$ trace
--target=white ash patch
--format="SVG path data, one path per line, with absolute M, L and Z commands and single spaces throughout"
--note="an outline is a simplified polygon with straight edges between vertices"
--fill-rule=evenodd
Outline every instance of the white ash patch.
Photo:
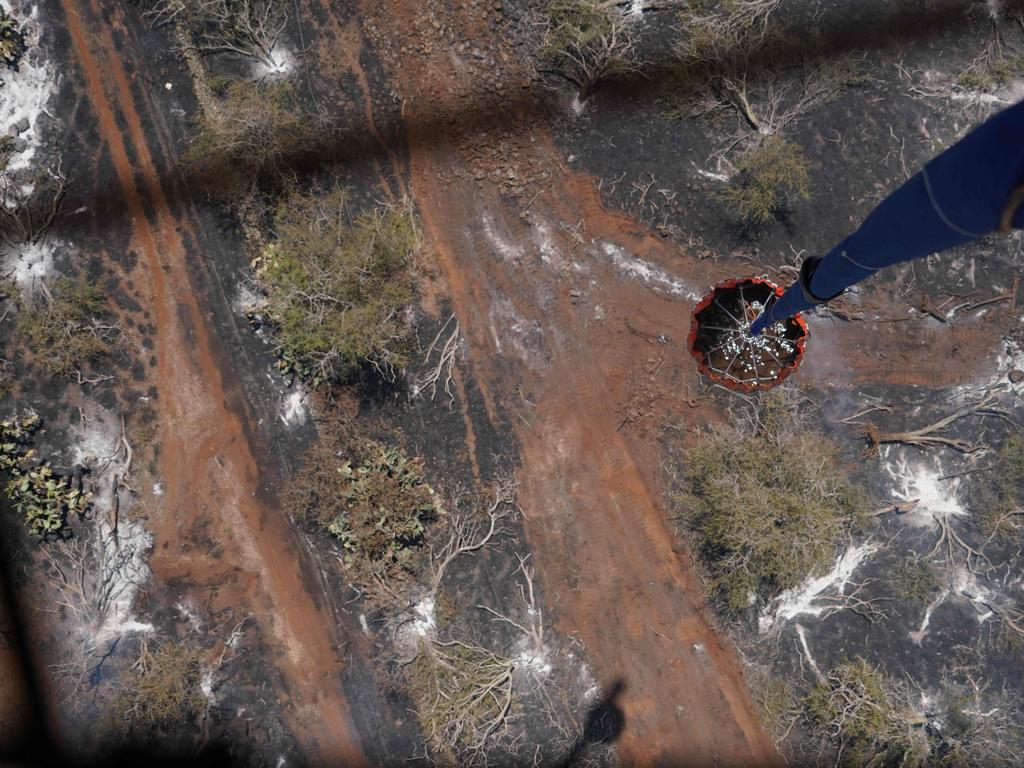
M 308 402 L 308 394 L 302 385 L 296 382 L 290 391 L 283 397 L 280 410 L 280 417 L 285 426 L 300 426 L 306 423 L 309 415 Z
M 951 592 L 950 588 L 946 588 L 934 599 L 927 606 L 921 623 L 917 630 L 910 631 L 909 635 L 911 639 L 915 644 L 920 646 L 923 640 L 927 634 L 931 618 L 935 610 L 944 603 L 949 596 Z
M 112 412 L 96 404 L 91 403 L 81 410 L 85 419 L 69 426 L 69 465 L 87 467 L 91 470 L 89 481 L 94 507 L 105 512 L 112 507 L 114 489 L 112 471 L 119 471 L 124 459 L 123 447 L 121 443 L 121 423 Z
M 1017 343 L 1010 339 L 1005 339 L 1002 350 L 996 359 L 995 373 L 980 386 L 987 388 L 992 388 L 1004 384 L 1019 395 L 1024 395 L 1024 378 L 1014 383 L 1009 377 L 1015 370 L 1024 373 L 1024 350 Z M 1024 314 L 1020 321 L 1024 324 Z M 1015 379 L 1021 374 L 1014 374 Z
M 212 670 L 204 670 L 200 682 L 200 690 L 205 698 L 212 703 L 214 702 L 213 690 L 214 688 L 214 675 Z
M 998 603 L 998 594 L 980 582 L 975 574 L 962 565 L 958 565 L 953 571 L 953 593 L 969 602 L 973 607 L 976 613 L 976 618 L 979 623 L 983 623 L 994 617 L 994 613 L 987 603 Z
M 523 259 L 524 253 L 523 249 L 499 231 L 498 224 L 486 211 L 481 217 L 482 229 L 493 250 L 502 260 L 519 262 Z
M 911 457 L 909 449 L 899 446 L 885 446 L 882 450 L 882 461 L 881 468 L 891 479 L 890 488 L 894 498 L 902 502 L 917 501 L 913 509 L 900 516 L 900 520 L 915 526 L 934 526 L 936 518 L 944 520 L 963 517 L 966 511 L 957 497 L 961 478 L 940 479 L 949 473 L 937 455 Z
M 257 59 L 252 68 L 252 76 L 257 79 L 279 79 L 287 77 L 296 67 L 296 58 L 293 52 L 282 43 L 278 42 L 274 46 L 265 59 Z
M 191 601 L 183 601 L 174 605 L 176 609 L 182 617 L 189 625 L 191 630 L 197 633 L 201 632 L 202 626 L 201 619 Z
M 49 239 L 45 239 L 37 243 L 26 243 L 11 247 L 0 247 L 3 263 L 3 273 L 13 279 L 23 294 L 30 294 L 39 283 L 51 276 L 54 272 L 55 257 L 65 244 Z
M 538 648 L 529 642 L 529 638 L 523 637 L 519 643 L 515 659 L 517 669 L 527 672 L 539 679 L 545 679 L 551 675 L 553 667 L 549 657 L 548 649 L 542 646 Z
M 704 178 L 723 183 L 729 182 L 731 175 L 727 173 L 719 172 L 715 172 L 703 169 L 696 165 L 696 163 L 692 163 L 695 170 L 698 175 Z
M 781 627 L 792 618 L 802 615 L 820 616 L 826 612 L 835 610 L 836 602 L 821 599 L 827 595 L 842 595 L 855 570 L 878 548 L 871 541 L 856 545 L 851 545 L 838 559 L 832 570 L 822 576 L 810 578 L 805 584 L 786 591 L 773 600 L 766 611 L 759 619 L 759 631 L 763 634 Z
M 795 626 L 796 632 L 800 641 L 802 651 L 810 667 L 815 674 L 816 678 L 821 679 L 823 676 L 817 663 L 810 650 L 807 638 L 807 633 L 805 627 L 801 624 L 797 623 Z
M 432 596 L 428 595 L 421 599 L 400 617 L 395 636 L 395 646 L 406 655 L 411 656 L 419 652 L 424 639 L 429 640 L 436 637 L 436 625 L 435 602 Z
M 267 301 L 265 297 L 256 291 L 246 283 L 241 283 L 238 287 L 237 293 L 232 306 L 237 313 L 249 318 L 263 313 L 267 305 Z
M 107 469 L 110 462 L 120 449 L 121 424 L 114 414 L 99 406 L 83 409 L 86 419 L 70 425 L 72 442 L 70 446 L 72 464 L 88 466 L 101 473 Z
M 538 249 L 542 263 L 559 269 L 564 263 L 564 259 L 560 250 L 556 243 L 549 225 L 545 222 L 537 222 L 535 226 L 536 233 L 534 239 Z
M 617 244 L 605 241 L 600 244 L 601 251 L 621 273 L 650 285 L 659 291 L 695 302 L 700 300 L 700 295 L 683 281 L 671 275 L 656 265 L 631 255 L 623 248 Z
M 19 172 L 29 168 L 43 137 L 40 120 L 59 83 L 59 75 L 46 59 L 40 46 L 41 31 L 38 5 L 25 3 L 14 4 L 9 0 L 0 0 L 0 5 L 15 18 L 25 32 L 27 49 L 19 64 L 18 72 L 5 69 L 0 74 L 3 84 L 0 88 L 0 135 L 13 135 L 20 146 L 15 148 L 7 167 L 8 172 Z
M 505 297 L 501 297 L 492 302 L 490 313 L 490 324 L 498 353 L 507 353 L 503 348 L 502 340 L 513 348 L 509 351 L 533 369 L 538 370 L 546 366 L 547 362 L 544 342 L 545 330 L 537 320 L 526 320 L 517 313 L 511 301 Z

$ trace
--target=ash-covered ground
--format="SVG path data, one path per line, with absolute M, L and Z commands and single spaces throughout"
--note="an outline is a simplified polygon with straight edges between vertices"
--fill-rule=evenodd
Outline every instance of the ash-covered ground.
M 811 314 L 805 361 L 784 386 L 810 428 L 837 445 L 843 477 L 862 490 L 863 517 L 822 566 L 796 586 L 730 615 L 716 613 L 697 542 L 670 500 L 669 468 L 713 426 L 737 425 L 761 397 L 734 395 L 700 378 L 685 346 L 692 307 L 715 282 L 757 274 L 787 284 L 804 255 L 824 252 L 920 165 L 986 116 L 1024 96 L 1020 9 L 999 1 L 632 3 L 252 1 L 268 12 L 258 33 L 225 38 L 224 16 L 195 25 L 170 2 L 6 0 L 0 6 L 24 29 L 26 50 L 17 70 L 0 70 L 0 126 L 5 208 L 3 317 L 3 418 L 36 414 L 41 425 L 7 474 L 49 467 L 64 486 L 91 494 L 81 515 L 62 497 L 61 531 L 43 535 L 26 528 L 16 489 L 4 496 L 3 556 L 19 609 L 0 626 L 0 742 L 31 758 L 42 738 L 60 760 L 104 758 L 123 748 L 236 761 L 243 765 L 408 764 L 622 765 L 879 764 L 984 764 L 994 743 L 1010 765 L 1019 745 L 1024 592 L 1016 489 L 999 484 L 1015 466 L 1024 371 L 1018 302 L 1020 238 L 993 239 L 895 268 Z M 282 206 L 344 189 L 344 205 L 307 226 L 343 219 L 354 242 L 362 226 L 400 212 L 415 223 L 411 298 L 392 314 L 410 331 L 408 357 L 395 376 L 378 358 L 327 382 L 288 350 L 269 275 L 287 240 Z M 856 763 L 865 737 L 822 733 L 803 698 L 842 664 L 862 658 L 884 676 L 918 762 L 879 751 Z M 366 569 L 353 528 L 364 476 L 382 468 L 420 512 L 385 563 Z M 620 35 L 598 75 L 565 56 L 565 22 Z M 33 721 L 19 673 L 21 640 L 35 649 L 41 700 L 54 716 Z M 85 282 L 98 290 L 79 315 L 60 302 Z M 381 502 L 367 525 L 385 531 L 395 505 Z M 588 56 L 609 38 L 583 35 Z M 322 252 L 307 232 L 305 255 Z

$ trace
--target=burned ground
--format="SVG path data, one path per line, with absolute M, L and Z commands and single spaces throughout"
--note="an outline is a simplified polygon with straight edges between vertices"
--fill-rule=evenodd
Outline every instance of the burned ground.
M 729 765 L 834 762 L 836 749 L 800 706 L 763 707 L 779 680 L 798 698 L 845 661 L 861 658 L 908 688 L 897 693 L 939 759 L 951 755 L 943 690 L 967 691 L 958 711 L 996 718 L 1007 746 L 1019 737 L 1019 519 L 990 470 L 1019 423 L 1018 238 L 988 241 L 901 267 L 810 316 L 806 359 L 785 386 L 836 451 L 843 475 L 863 489 L 868 518 L 834 554 L 833 569 L 731 616 L 715 615 L 685 512 L 671 503 L 672 463 L 701 440 L 701 428 L 734 424 L 759 403 L 701 381 L 686 347 L 691 308 L 715 282 L 759 273 L 786 283 L 803 253 L 819 253 L 843 236 L 878 199 L 985 114 L 1020 97 L 1020 22 L 1000 3 L 763 3 L 772 31 L 750 55 L 748 117 L 730 101 L 711 116 L 680 116 L 695 100 L 679 41 L 694 29 L 692 14 L 741 4 L 612 3 L 613 22 L 632 25 L 636 60 L 582 95 L 538 59 L 547 3 L 267 1 L 282 25 L 264 55 L 182 56 L 180 27 L 147 13 L 163 3 L 3 2 L 31 31 L 26 62 L 50 68 L 52 89 L 23 133 L 35 167 L 58 157 L 71 185 L 41 247 L 4 250 L 12 276 L 2 354 L 16 382 L 1 415 L 34 410 L 43 422 L 35 447 L 59 474 L 83 477 L 92 508 L 41 542 L 4 508 L 4 582 L 13 585 L 53 718 L 40 724 L 68 756 L 96 757 L 123 743 L 154 748 L 130 728 L 80 737 L 79 725 L 119 711 L 121 691 L 154 690 L 164 659 L 179 660 L 188 691 L 161 691 L 164 709 L 129 706 L 188 757 L 209 743 L 223 744 L 235 762 L 255 765 L 448 763 Z M 372 367 L 325 387 L 280 370 L 273 322 L 255 320 L 263 288 L 253 264 L 275 237 L 269 208 L 287 188 L 314 189 L 328 181 L 350 189 L 343 217 L 410 204 L 422 235 L 414 303 L 403 315 L 413 334 L 412 364 L 393 382 Z M 369 586 L 358 579 L 339 538 L 286 506 L 288 483 L 339 428 L 415 459 L 443 507 L 412 546 L 402 580 Z M 17 331 L 18 295 L 54 286 L 60 276 L 84 276 L 102 287 L 116 332 L 109 353 L 63 378 L 48 376 Z M 278 99 L 303 117 L 269 165 L 238 158 L 255 177 L 235 187 L 238 168 L 195 163 L 195 137 L 235 87 Z M 756 190 L 756 166 L 741 159 L 775 135 L 808 178 L 761 202 L 771 217 L 740 222 L 723 189 Z M 841 52 L 845 68 L 824 96 L 782 121 L 786 99 L 762 114 L 758 77 L 793 96 Z M 39 744 L 18 739 L 12 687 L 19 660 L 4 640 L 0 738 L 32 757 Z M 453 725 L 430 692 L 462 685 L 489 701 Z M 82 561 L 89 594 L 75 596 L 59 575 Z M 893 577 L 908 559 L 930 569 L 918 587 Z M 98 615 L 95 583 L 118 585 Z M 454 663 L 458 672 L 425 679 L 421 671 Z M 997 538 L 986 511 L 1007 512 Z M 954 413 L 948 428 L 921 430 Z

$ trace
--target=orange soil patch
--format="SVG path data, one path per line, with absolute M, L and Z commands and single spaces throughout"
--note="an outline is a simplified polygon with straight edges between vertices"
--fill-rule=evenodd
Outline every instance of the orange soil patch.
M 106 150 L 110 153 L 132 225 L 132 246 L 141 252 L 149 291 L 143 302 L 153 313 L 157 336 L 157 367 L 151 378 L 159 390 L 159 468 L 167 494 L 145 499 L 156 542 L 150 564 L 162 582 L 177 578 L 192 586 L 189 597 L 207 614 L 230 607 L 255 617 L 266 639 L 281 651 L 274 659 L 287 685 L 287 703 L 293 729 L 312 764 L 340 763 L 354 767 L 364 762 L 340 683 L 341 661 L 333 616 L 309 589 L 323 589 L 288 518 L 254 498 L 262 472 L 250 443 L 247 412 L 237 382 L 226 381 L 216 359 L 220 353 L 205 311 L 200 307 L 186 267 L 186 238 L 192 239 L 193 221 L 175 217 L 152 159 L 151 139 L 142 126 L 159 133 L 163 121 L 136 92 L 111 33 L 112 24 L 124 28 L 117 6 L 62 0 L 68 27 Z M 218 545 L 223 556 L 215 558 L 209 553 Z M 123 132 L 114 114 L 122 117 Z

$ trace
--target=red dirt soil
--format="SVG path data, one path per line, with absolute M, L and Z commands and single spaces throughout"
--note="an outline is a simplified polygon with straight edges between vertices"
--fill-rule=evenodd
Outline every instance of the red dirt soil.
M 159 469 L 167 494 L 143 499 L 156 540 L 150 564 L 159 581 L 182 580 L 203 615 L 234 608 L 255 618 L 266 640 L 281 651 L 273 656 L 286 682 L 290 725 L 311 763 L 357 766 L 365 762 L 353 730 L 340 679 L 342 665 L 333 617 L 310 589 L 323 590 L 287 516 L 254 498 L 260 473 L 244 422 L 248 417 L 237 384 L 226 383 L 206 313 L 198 305 L 186 264 L 186 239 L 196 243 L 196 221 L 174 217 L 154 167 L 152 141 L 160 139 L 163 123 L 126 72 L 123 53 L 112 40 L 112 27 L 127 35 L 119 5 L 62 0 L 69 30 L 106 151 L 110 153 L 132 225 L 132 244 L 143 256 L 142 266 L 150 282 L 141 303 L 152 310 L 157 333 L 157 366 L 151 380 L 159 389 Z M 210 554 L 217 544 L 221 547 L 219 558 Z
M 417 204 L 469 348 L 469 367 L 494 427 L 513 430 L 522 446 L 520 499 L 529 543 L 560 631 L 580 637 L 603 687 L 622 679 L 626 726 L 618 745 L 624 765 L 773 765 L 782 762 L 757 717 L 735 649 L 714 630 L 689 554 L 680 550 L 663 509 L 658 448 L 622 424 L 632 373 L 656 367 L 668 384 L 659 410 L 684 412 L 691 426 L 717 417 L 692 407 L 697 375 L 684 345 L 693 295 L 745 268 L 698 260 L 627 216 L 603 208 L 594 178 L 569 170 L 550 133 L 528 106 L 505 126 L 460 126 L 459 115 L 478 95 L 529 84 L 510 53 L 492 38 L 484 4 L 363 0 L 360 25 L 332 22 L 316 54 L 331 77 L 351 72 L 364 93 L 366 121 L 378 137 L 362 54 L 372 46 L 403 103 L 409 139 L 409 183 L 377 170 L 393 198 L 409 191 Z M 127 35 L 120 6 L 92 0 L 61 0 L 104 146 L 112 159 L 132 223 L 132 245 L 140 252 L 149 292 L 136 298 L 155 315 L 158 364 L 150 379 L 159 389 L 159 470 L 167 494 L 143 499 L 156 540 L 151 564 L 159 581 L 179 580 L 205 616 L 229 608 L 255 617 L 287 686 L 289 721 L 312 764 L 365 764 L 339 679 L 343 666 L 337 621 L 318 571 L 285 515 L 254 494 L 265 471 L 237 379 L 219 365 L 222 355 L 209 315 L 199 305 L 186 263 L 189 246 L 201 240 L 200 225 L 188 201 L 177 200 L 157 175 L 152 157 L 170 154 L 164 119 L 126 69 L 111 30 Z M 907 351 L 905 327 L 899 342 L 848 323 L 826 330 L 833 349 L 857 349 L 858 334 L 872 333 L 874 354 L 898 356 Z M 501 62 L 502 83 L 481 79 L 478 63 L 450 48 L 441 35 L 450 24 L 457 40 L 469 41 Z M 984 325 L 960 341 L 948 333 L 937 340 L 946 354 L 970 357 L 991 348 L 997 332 Z M 865 360 L 836 355 L 801 373 L 818 385 L 845 369 L 862 370 Z M 894 366 L 871 377 L 876 381 L 950 383 L 928 365 L 914 371 Z M 451 128 L 442 144 L 418 119 L 447 113 Z M 474 422 L 463 404 L 468 446 L 475 455 Z M 330 0 L 305 0 L 332 16 Z M 497 167 L 511 169 L 500 183 L 487 174 Z M 529 177 L 523 190 L 508 189 L 520 175 Z M 807 358 L 814 358 L 814 327 Z
M 712 626 L 703 589 L 687 552 L 680 550 L 663 509 L 658 449 L 650 441 L 622 435 L 622 409 L 632 371 L 669 371 L 661 415 L 690 406 L 684 426 L 716 420 L 715 412 L 693 410 L 696 373 L 684 345 L 693 300 L 719 279 L 749 274 L 749 266 L 700 261 L 629 217 L 603 208 L 594 178 L 569 171 L 542 119 L 527 105 L 520 114 L 481 117 L 479 125 L 467 125 L 474 105 L 504 91 L 517 103 L 529 77 L 489 31 L 487 3 L 364 2 L 360 19 L 401 101 L 408 131 L 411 186 L 468 345 L 471 371 L 493 426 L 513 428 L 522 446 L 521 497 L 529 543 L 562 631 L 580 637 L 604 688 L 621 678 L 627 686 L 621 701 L 627 725 L 618 746 L 624 765 L 723 765 L 778 764 L 782 761 L 759 721 L 734 649 Z M 824 346 L 847 351 L 823 357 L 805 376 L 809 384 L 828 385 L 841 368 L 856 371 L 849 379 L 896 383 L 952 384 L 968 380 L 1000 334 L 994 324 L 952 334 L 901 328 L 880 333 L 869 323 L 823 327 Z M 912 348 L 925 341 L 932 345 L 929 361 L 911 361 Z M 862 351 L 903 364 L 877 367 Z M 338 58 L 328 39 L 319 55 L 324 62 Z M 476 444 L 467 412 L 470 447 Z
M 521 497 L 530 547 L 563 632 L 579 636 L 604 688 L 621 678 L 627 686 L 621 700 L 626 726 L 618 745 L 624 765 L 776 764 L 780 760 L 759 722 L 733 648 L 715 633 L 706 615 L 703 591 L 686 554 L 679 554 L 659 498 L 654 450 L 632 445 L 619 431 L 616 409 L 626 372 L 654 353 L 671 356 L 677 365 L 688 359 L 683 340 L 690 305 L 659 296 L 588 253 L 605 241 L 658 265 L 667 262 L 709 284 L 707 269 L 646 232 L 632 219 L 603 209 L 592 178 L 566 172 L 551 138 L 528 113 L 516 120 L 522 134 L 497 148 L 487 130 L 454 132 L 454 141 L 441 143 L 417 134 L 418 119 L 436 120 L 436 110 L 466 108 L 483 86 L 458 54 L 429 36 L 433 19 L 456 26 L 455 38 L 486 48 L 479 20 L 468 7 L 436 18 L 437 8 L 394 0 L 363 11 L 381 33 L 375 41 L 392 83 L 402 96 L 409 133 L 412 189 L 468 343 L 471 368 L 493 424 L 505 426 L 498 405 L 524 403 L 514 427 L 522 446 Z M 519 215 L 525 206 L 478 179 L 473 168 L 490 164 L 489 149 L 496 164 L 514 159 L 521 167 L 552 170 L 552 177 L 534 190 L 527 221 Z M 436 52 L 417 58 L 392 53 L 412 38 Z M 652 343 L 663 330 L 677 335 L 671 348 Z M 602 322 L 592 318 L 595 305 L 605 308 Z M 527 395 L 521 400 L 513 389 L 516 382 Z

